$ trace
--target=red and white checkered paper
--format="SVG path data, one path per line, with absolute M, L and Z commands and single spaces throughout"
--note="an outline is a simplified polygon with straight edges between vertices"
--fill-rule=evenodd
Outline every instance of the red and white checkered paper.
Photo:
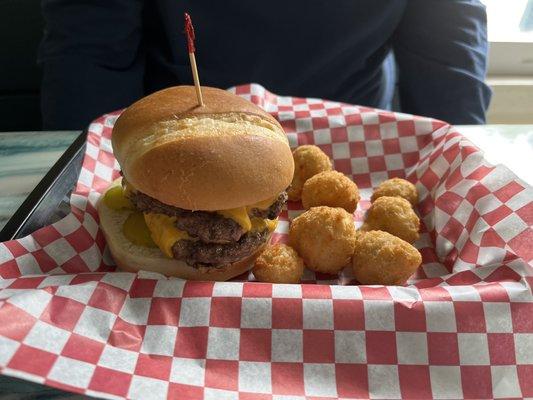
M 418 210 L 423 222 L 421 239 L 416 244 L 423 256 L 423 265 L 407 287 L 340 285 L 351 281 L 348 272 L 340 280 L 308 273 L 302 285 L 263 284 L 254 282 L 188 282 L 146 273 L 135 274 L 116 271 L 99 227 L 95 205 L 103 190 L 119 174 L 109 138 L 118 112 L 101 117 L 90 126 L 86 153 L 76 190 L 71 197 L 72 215 L 25 238 L 0 244 L 0 367 L 1 373 L 76 392 L 108 398 L 156 399 L 160 398 L 189 399 L 448 398 L 508 398 L 533 397 L 533 321 L 532 270 L 533 217 L 532 190 L 504 167 L 488 165 L 480 151 L 448 124 L 436 120 L 319 100 L 275 96 L 258 85 L 245 85 L 232 90 L 272 113 L 282 124 L 293 146 L 310 143 L 320 146 L 334 161 L 335 168 L 351 176 L 362 190 L 363 199 L 355 215 L 358 225 L 369 205 L 370 189 L 389 177 L 400 176 L 415 182 L 422 196 Z M 285 241 L 289 220 L 302 210 L 293 202 L 283 214 L 274 240 Z

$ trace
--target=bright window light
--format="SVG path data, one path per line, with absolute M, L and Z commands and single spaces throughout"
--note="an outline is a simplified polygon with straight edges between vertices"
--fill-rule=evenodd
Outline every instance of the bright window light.
M 533 42 L 533 0 L 480 0 L 486 5 L 488 20 L 488 34 L 490 42 Z

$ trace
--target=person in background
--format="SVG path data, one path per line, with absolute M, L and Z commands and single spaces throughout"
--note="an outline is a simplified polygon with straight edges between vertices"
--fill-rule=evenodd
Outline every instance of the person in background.
M 262 3 L 245 1 L 169 0 L 41 0 L 46 27 L 38 58 L 43 67 L 42 108 L 44 129 L 81 129 L 101 114 L 125 107 L 143 96 L 169 86 L 192 83 L 183 24 L 183 12 L 190 13 L 196 28 L 196 56 L 202 85 L 225 88 L 244 83 L 257 82 L 276 94 L 304 97 L 316 97 L 386 109 L 391 109 L 395 88 L 400 111 L 442 119 L 454 124 L 483 124 L 491 93 L 484 81 L 487 64 L 487 29 L 485 7 L 477 0 L 292 0 L 272 0 Z

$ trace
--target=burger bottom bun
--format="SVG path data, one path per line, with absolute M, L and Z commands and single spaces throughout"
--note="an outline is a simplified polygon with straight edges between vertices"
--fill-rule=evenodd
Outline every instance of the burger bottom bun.
M 225 281 L 242 274 L 252 268 L 255 261 L 270 241 L 271 233 L 264 244 L 259 247 L 253 254 L 239 261 L 219 267 L 207 267 L 195 268 L 182 261 L 166 257 L 158 247 L 154 248 L 135 245 L 124 236 L 122 229 L 123 224 L 131 212 L 127 210 L 113 210 L 104 203 L 102 195 L 97 207 L 100 221 L 100 226 L 104 234 L 110 252 L 117 266 L 122 270 L 132 272 L 137 272 L 141 270 L 154 272 L 169 276 L 190 280 L 217 281 Z

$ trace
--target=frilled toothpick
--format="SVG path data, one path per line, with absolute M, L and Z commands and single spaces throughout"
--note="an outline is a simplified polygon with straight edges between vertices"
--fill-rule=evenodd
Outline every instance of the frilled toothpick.
M 194 30 L 190 16 L 188 13 L 184 13 L 185 23 L 185 32 L 187 39 L 189 57 L 195 88 L 199 106 L 204 106 L 200 83 L 199 78 L 195 56 L 195 48 L 194 44 L 195 36 Z

